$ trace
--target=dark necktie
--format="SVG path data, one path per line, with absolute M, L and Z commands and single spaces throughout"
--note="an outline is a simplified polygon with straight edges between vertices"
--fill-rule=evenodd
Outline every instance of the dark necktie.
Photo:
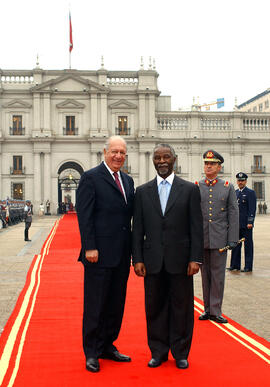
M 125 200 L 126 200 L 125 197 L 121 184 L 119 179 L 118 174 L 117 172 L 114 172 L 113 175 L 115 179 L 115 181 L 117 185 Z

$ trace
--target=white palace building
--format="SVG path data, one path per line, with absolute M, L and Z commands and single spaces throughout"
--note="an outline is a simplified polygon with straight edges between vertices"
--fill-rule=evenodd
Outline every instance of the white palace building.
M 104 144 L 109 135 L 119 134 L 125 137 L 128 145 L 128 155 L 123 169 L 134 177 L 135 185 L 141 184 L 156 176 L 151 159 L 154 146 L 160 142 L 168 142 L 176 149 L 177 157 L 175 172 L 185 179 L 192 181 L 200 180 L 203 175 L 202 153 L 211 147 L 221 153 L 225 160 L 222 172 L 223 179 L 235 183 L 235 174 L 241 170 L 249 175 L 248 185 L 256 190 L 258 200 L 270 204 L 270 113 L 252 110 L 237 108 L 231 112 L 217 112 L 201 111 L 195 108 L 190 111 L 171 111 L 170 97 L 160 95 L 158 87 L 158 73 L 151 65 L 145 70 L 142 65 L 138 71 L 108 71 L 102 66 L 98 71 L 64 70 L 43 70 L 38 66 L 32 70 L 0 70 L 0 199 L 30 199 L 37 213 L 40 204 L 49 200 L 51 213 L 57 213 L 59 202 L 70 201 L 75 202 L 75 191 L 81 174 L 102 161 Z

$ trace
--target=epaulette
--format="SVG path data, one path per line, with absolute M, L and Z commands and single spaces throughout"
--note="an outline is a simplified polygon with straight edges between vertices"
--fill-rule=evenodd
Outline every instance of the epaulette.
M 224 185 L 225 187 L 229 187 L 229 182 L 227 181 L 225 181 Z

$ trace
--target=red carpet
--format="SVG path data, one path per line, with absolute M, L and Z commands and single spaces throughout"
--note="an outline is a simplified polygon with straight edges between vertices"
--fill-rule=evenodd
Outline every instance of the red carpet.
M 79 249 L 79 236 L 75 214 L 67 215 L 56 224 L 43 247 L 40 255 L 35 256 L 27 277 L 26 283 L 13 312 L 0 338 L 0 385 L 4 387 L 9 386 L 37 387 L 108 386 L 196 386 L 269 386 L 270 347 L 268 342 L 245 329 L 229 319 L 229 324 L 219 325 L 209 321 L 198 321 L 198 315 L 202 309 L 202 302 L 196 299 L 194 340 L 189 358 L 190 366 L 186 371 L 177 369 L 172 358 L 157 369 L 150 369 L 146 366 L 151 356 L 147 346 L 144 307 L 143 282 L 133 274 L 132 270 L 128 285 L 127 301 L 122 329 L 117 344 L 120 351 L 132 357 L 132 363 L 116 363 L 106 360 L 100 360 L 101 372 L 95 375 L 85 370 L 85 363 L 81 339 L 83 280 L 83 267 L 77 260 Z

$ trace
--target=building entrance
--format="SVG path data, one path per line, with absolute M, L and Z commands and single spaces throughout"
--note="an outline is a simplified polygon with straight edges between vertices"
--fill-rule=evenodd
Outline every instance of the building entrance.
M 76 193 L 81 175 L 84 172 L 81 166 L 75 162 L 66 162 L 59 168 L 58 173 L 58 213 L 64 213 L 70 210 L 75 210 L 76 202 Z

